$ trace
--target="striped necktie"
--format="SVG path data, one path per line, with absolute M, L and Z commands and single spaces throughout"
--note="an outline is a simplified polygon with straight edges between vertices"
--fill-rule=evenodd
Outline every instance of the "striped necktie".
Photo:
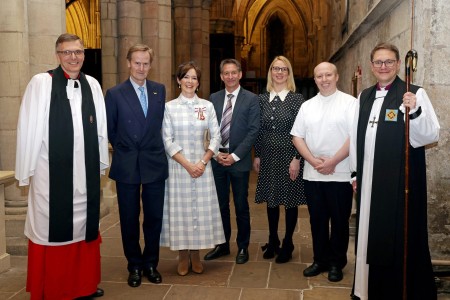
M 224 146 L 228 143 L 230 135 L 230 128 L 232 113 L 232 103 L 231 101 L 234 96 L 233 94 L 229 94 L 227 95 L 228 99 L 227 104 L 224 112 L 223 113 L 221 125 L 221 131 L 220 129 L 222 140 L 221 144 Z
M 147 112 L 148 108 L 147 101 L 144 90 L 146 89 L 143 86 L 138 88 L 140 91 L 140 95 L 139 97 L 140 103 L 142 107 L 145 117 L 147 116 Z

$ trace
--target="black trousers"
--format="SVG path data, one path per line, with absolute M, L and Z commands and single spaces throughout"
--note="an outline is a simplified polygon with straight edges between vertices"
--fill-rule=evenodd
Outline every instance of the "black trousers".
M 305 181 L 305 190 L 310 218 L 313 245 L 314 261 L 319 264 L 324 265 L 331 265 L 343 268 L 347 263 L 347 252 L 349 240 L 349 220 L 351 212 L 353 191 L 350 182 L 335 182 Z
M 250 214 L 248 200 L 249 171 L 237 171 L 229 167 L 224 167 L 216 164 L 213 171 L 220 208 L 224 232 L 226 240 L 226 244 L 229 244 L 231 233 L 230 196 L 230 184 L 232 189 L 235 211 L 237 227 L 238 231 L 236 241 L 239 249 L 248 248 L 250 237 Z
M 117 193 L 119 208 L 122 242 L 125 256 L 128 262 L 128 271 L 139 270 L 144 270 L 150 267 L 157 267 L 159 261 L 160 235 L 162 226 L 165 180 L 153 183 L 142 184 L 128 184 L 116 182 Z M 139 221 L 141 205 L 142 198 L 143 220 L 144 248 L 142 252 L 139 241 L 140 239 L 140 221 Z M 142 197 L 141 194 L 141 185 L 142 187 Z

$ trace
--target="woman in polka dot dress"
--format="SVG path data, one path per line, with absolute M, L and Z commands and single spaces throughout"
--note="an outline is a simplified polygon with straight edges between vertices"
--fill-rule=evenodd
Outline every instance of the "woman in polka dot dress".
M 271 64 L 268 73 L 267 92 L 259 95 L 261 114 L 261 125 L 259 135 L 255 144 L 255 157 L 253 166 L 258 175 L 255 202 L 260 203 L 267 202 L 267 209 L 269 228 L 269 241 L 263 248 L 265 259 L 273 258 L 277 253 L 276 263 L 286 263 L 291 259 L 294 248 L 292 237 L 296 226 L 298 215 L 298 206 L 306 203 L 302 178 L 303 160 L 292 143 L 291 129 L 301 105 L 305 100 L 301 94 L 295 92 L 295 84 L 291 64 L 285 56 L 277 56 Z M 281 204 L 285 206 L 286 231 L 281 250 L 278 234 L 278 226 Z

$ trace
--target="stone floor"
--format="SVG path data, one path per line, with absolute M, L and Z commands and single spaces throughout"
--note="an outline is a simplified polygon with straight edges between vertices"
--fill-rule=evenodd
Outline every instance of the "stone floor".
M 240 265 L 235 264 L 236 244 L 231 249 L 231 255 L 212 261 L 204 262 L 205 272 L 199 275 L 191 273 L 183 277 L 176 274 L 177 260 L 177 253 L 165 248 L 161 248 L 160 261 L 158 269 L 163 277 L 163 283 L 158 285 L 152 284 L 145 279 L 140 287 L 132 288 L 127 285 L 126 261 L 123 255 L 119 222 L 118 210 L 116 205 L 111 208 L 111 213 L 101 220 L 101 233 L 103 240 L 101 247 L 102 261 L 102 283 L 98 286 L 105 290 L 105 295 L 100 299 L 176 299 L 223 300 L 238 299 L 242 300 L 259 299 L 333 300 L 350 299 L 351 286 L 353 277 L 354 259 L 354 239 L 351 237 L 348 253 L 349 262 L 344 271 L 344 278 L 341 282 L 335 283 L 329 282 L 325 273 L 313 278 L 307 278 L 302 275 L 302 270 L 312 262 L 312 252 L 311 237 L 308 212 L 305 206 L 299 208 L 299 221 L 294 237 L 295 248 L 292 261 L 285 264 L 277 264 L 273 260 L 266 260 L 262 258 L 261 246 L 265 244 L 268 238 L 265 205 L 259 205 L 253 204 L 256 180 L 252 173 L 249 199 L 251 203 L 251 243 L 249 248 L 250 260 L 246 264 Z M 11 270 L 0 275 L 0 299 L 30 299 L 29 294 L 25 292 L 27 257 L 11 256 Z M 282 237 L 284 228 L 284 218 L 280 219 L 280 237 Z M 438 300 L 450 300 L 450 295 L 440 295 Z M 208 250 L 202 250 L 201 255 L 205 254 Z

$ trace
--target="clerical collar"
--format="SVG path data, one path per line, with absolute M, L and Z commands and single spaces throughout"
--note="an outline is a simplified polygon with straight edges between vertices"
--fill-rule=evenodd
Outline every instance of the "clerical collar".
M 66 73 L 63 69 L 63 73 L 66 79 L 68 79 L 68 87 L 73 88 L 78 88 L 79 86 L 78 82 L 76 81 L 79 81 L 80 77 L 80 72 L 75 79 L 72 79 L 68 73 Z M 73 80 L 73 85 L 71 81 Z
M 376 90 L 379 91 L 384 90 L 388 91 L 392 85 L 392 83 L 389 84 L 384 87 L 381 86 L 379 82 L 376 85 Z
M 318 94 L 319 98 L 324 100 L 325 101 L 329 101 L 330 99 L 334 99 L 336 96 L 338 92 L 337 88 L 336 91 L 333 93 L 327 96 L 323 95 L 319 92 Z
M 71 79 L 70 75 L 63 70 L 64 77 L 67 79 Z M 78 72 L 77 78 L 71 80 L 79 80 L 81 76 L 80 72 L 79 74 Z M 53 70 L 51 70 L 47 72 L 51 75 L 50 76 L 54 77 L 53 76 Z
M 66 79 L 72 79 L 68 73 L 67 73 L 63 70 L 64 75 Z M 74 79 L 72 80 L 79 80 L 80 78 L 80 73 L 78 73 L 77 77 Z

